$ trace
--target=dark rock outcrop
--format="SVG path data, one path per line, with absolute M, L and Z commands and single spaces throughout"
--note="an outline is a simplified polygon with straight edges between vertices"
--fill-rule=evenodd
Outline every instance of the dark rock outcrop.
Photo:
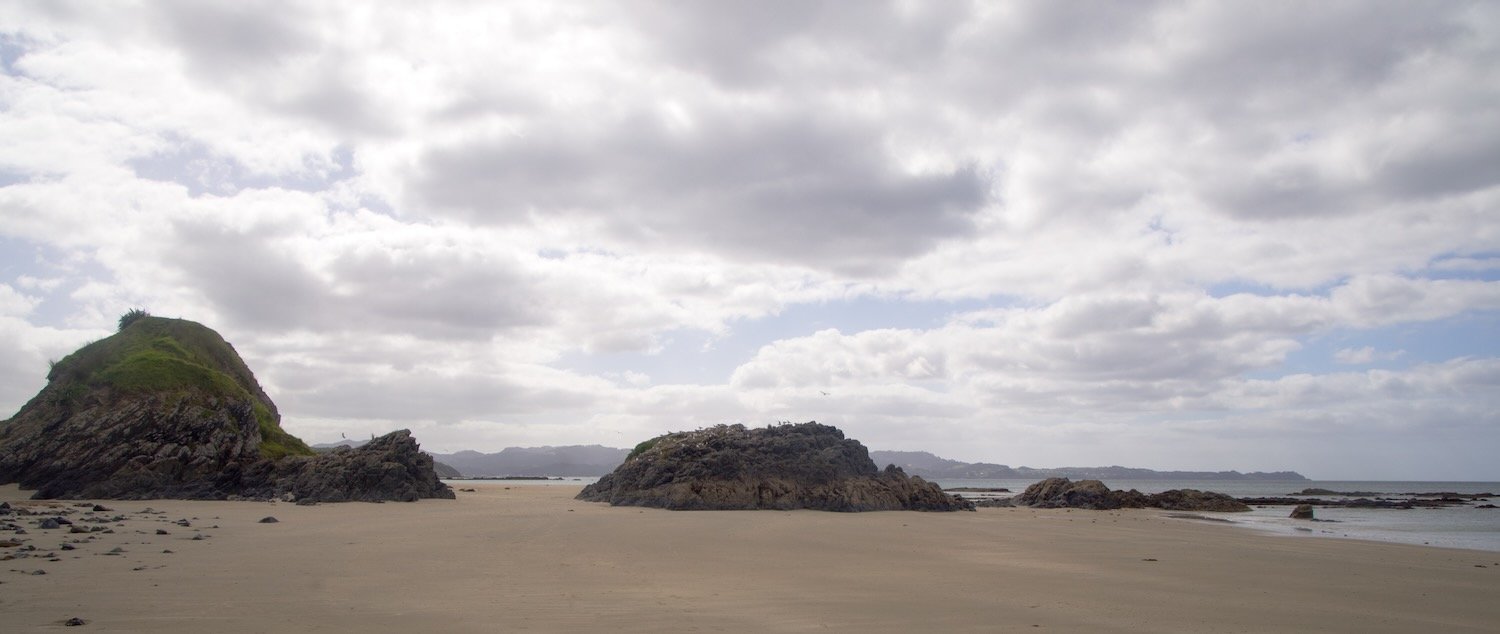
M 1315 519 L 1314 507 L 1308 504 L 1302 504 L 1295 507 L 1292 511 L 1289 516 L 1292 519 L 1297 519 L 1310 520 Z
M 282 498 L 289 495 L 292 501 L 340 502 L 351 501 L 412 501 L 425 498 L 455 498 L 452 489 L 440 481 L 434 470 L 431 456 L 423 453 L 408 430 L 400 430 L 377 438 L 355 449 L 342 448 L 313 456 L 295 456 L 276 461 L 262 461 L 247 471 L 243 481 L 246 494 L 259 498 Z
M 641 443 L 616 470 L 583 489 L 576 499 L 621 505 L 657 507 L 678 510 L 810 509 L 847 512 L 892 510 L 952 511 L 974 509 L 973 504 L 943 492 L 937 485 L 908 475 L 894 466 L 879 470 L 863 445 L 833 427 L 811 422 L 750 429 L 740 425 L 722 425 L 696 431 L 667 434 Z
M 1379 492 L 1359 491 L 1336 491 L 1323 488 L 1305 488 L 1298 492 L 1289 494 L 1293 496 L 1331 496 L 1354 497 L 1371 497 L 1378 496 L 1383 494 Z
M 1241 512 L 1251 511 L 1249 506 L 1226 494 L 1192 489 L 1176 489 L 1146 496 L 1148 500 L 1147 506 L 1157 507 L 1169 510 L 1180 511 Z
M 1074 508 L 1104 510 L 1121 508 L 1123 499 L 1098 480 L 1083 480 L 1074 482 L 1066 478 L 1049 478 L 1030 486 L 1013 500 L 1014 505 L 1041 508 Z
M 1176 489 L 1148 495 L 1135 490 L 1119 491 L 1111 490 L 1099 480 L 1085 480 L 1074 482 L 1066 478 L 1049 478 L 1029 486 L 1024 492 L 1012 499 L 1012 505 L 1042 508 L 1077 508 L 1099 510 L 1153 507 L 1176 511 L 1249 512 L 1250 507 L 1225 494 L 1187 489 Z
M 421 455 L 407 432 L 396 433 L 382 448 L 333 459 L 316 459 L 305 443 L 281 429 L 278 411 L 232 346 L 211 329 L 191 321 L 158 318 L 134 311 L 116 334 L 87 345 L 52 365 L 47 385 L 12 418 L 0 424 L 0 481 L 36 490 L 35 498 L 106 498 L 111 499 L 273 497 L 288 492 L 323 499 L 412 499 L 416 497 L 453 497 L 433 476 L 431 458 Z

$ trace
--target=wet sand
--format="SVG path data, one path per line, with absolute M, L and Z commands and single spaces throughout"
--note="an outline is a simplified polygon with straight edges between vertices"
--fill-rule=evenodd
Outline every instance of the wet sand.
M 811 631 L 1314 632 L 1500 632 L 1500 553 L 1261 534 L 1220 523 L 1172 518 L 1159 511 L 1104 512 L 986 508 L 974 513 L 672 512 L 573 501 L 576 487 L 485 484 L 453 501 L 305 506 L 264 502 L 101 501 L 126 520 L 102 524 L 115 532 L 82 535 L 33 527 L 38 517 L 0 516 L 27 529 L 25 536 L 0 530 L 0 539 L 28 540 L 0 550 L 1 557 L 35 546 L 28 557 L 0 561 L 0 631 L 54 631 L 74 616 L 88 622 L 74 631 L 190 632 Z M 88 510 L 60 500 L 51 509 L 21 501 L 36 511 L 73 509 L 75 523 Z M 22 501 L 27 493 L 0 486 L 0 500 Z M 79 539 L 71 552 L 57 547 Z

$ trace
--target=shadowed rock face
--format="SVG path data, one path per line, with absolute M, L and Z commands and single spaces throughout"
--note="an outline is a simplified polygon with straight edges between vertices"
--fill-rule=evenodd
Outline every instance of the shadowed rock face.
M 425 498 L 453 499 L 456 495 L 436 475 L 431 457 L 421 451 L 408 430 L 400 430 L 375 439 L 359 448 L 342 448 L 313 456 L 294 456 L 275 461 L 260 461 L 244 477 L 244 490 L 252 497 L 281 497 L 289 494 L 293 499 L 326 502 L 365 501 L 412 501 Z
M 1075 508 L 1101 510 L 1154 507 L 1180 511 L 1217 511 L 1236 512 L 1252 510 L 1247 505 L 1225 494 L 1191 489 L 1171 490 L 1148 495 L 1135 490 L 1123 491 L 1111 490 L 1099 480 L 1084 480 L 1073 482 L 1066 478 L 1049 478 L 1032 485 L 1012 500 L 1012 505 L 1042 508 Z
M 879 471 L 860 442 L 845 438 L 839 429 L 811 422 L 750 430 L 741 425 L 722 425 L 697 431 L 668 434 L 641 444 L 621 466 L 582 491 L 577 499 L 622 505 L 647 506 L 679 510 L 811 509 L 847 512 L 886 510 L 952 511 L 973 509 L 973 504 L 943 492 L 937 485 L 909 476 L 894 466 Z
M 270 497 L 289 493 L 318 500 L 390 500 L 453 496 L 432 472 L 432 463 L 406 431 L 388 435 L 384 443 L 346 455 L 318 457 L 301 441 L 281 429 L 279 413 L 233 348 L 212 330 L 194 322 L 145 316 L 126 325 L 117 334 L 89 344 L 53 365 L 46 386 L 12 418 L 0 424 L 0 483 L 16 482 L 36 492 L 34 498 L 219 499 L 233 495 Z
M 0 439 L 0 482 L 17 482 L 24 488 L 35 489 L 37 499 L 76 498 L 147 499 L 156 498 L 215 498 L 220 490 L 236 490 L 240 469 L 261 459 L 257 449 L 259 434 L 254 420 L 235 404 L 208 400 L 140 397 L 51 418 L 29 407 L 6 425 L 6 435 Z

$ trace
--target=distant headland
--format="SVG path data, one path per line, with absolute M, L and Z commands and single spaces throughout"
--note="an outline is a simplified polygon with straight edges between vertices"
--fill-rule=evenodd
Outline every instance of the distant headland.
M 1018 467 L 988 463 L 969 463 L 945 459 L 924 451 L 870 451 L 871 458 L 880 464 L 894 464 L 911 474 L 930 479 L 1037 479 L 1057 478 L 1113 480 L 1236 481 L 1308 481 L 1306 477 L 1294 471 L 1257 472 L 1221 471 L 1160 471 L 1119 466 L 1042 468 Z
M 1294 471 L 1261 472 L 1217 471 L 1159 471 L 1119 466 L 1043 468 L 1019 467 L 988 463 L 969 463 L 946 459 L 924 451 L 872 451 L 868 455 L 878 466 L 895 465 L 909 474 L 929 479 L 1044 479 L 1056 477 L 1109 480 L 1237 481 L 1309 481 L 1306 477 Z M 600 477 L 611 472 L 623 463 L 631 450 L 594 445 L 573 445 L 569 446 L 509 447 L 499 452 L 485 453 L 469 450 L 452 453 L 432 453 L 433 458 L 444 466 L 450 466 L 465 477 L 538 476 L 559 477 Z

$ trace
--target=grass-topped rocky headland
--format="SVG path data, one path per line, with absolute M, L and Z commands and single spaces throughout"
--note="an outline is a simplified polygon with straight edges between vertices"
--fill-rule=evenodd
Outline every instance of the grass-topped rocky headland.
M 409 499 L 453 496 L 433 475 L 431 458 L 418 451 L 408 432 L 397 432 L 359 449 L 317 456 L 304 442 L 282 429 L 278 410 L 234 348 L 214 330 L 192 321 L 151 316 L 144 311 L 134 310 L 121 317 L 117 333 L 86 345 L 51 365 L 47 385 L 11 419 L 0 423 L 0 483 L 16 482 L 43 498 L 223 498 L 233 496 L 298 498 L 331 501 L 351 499 Z
M 52 365 L 42 395 L 64 411 L 101 405 L 107 406 L 139 398 L 171 398 L 202 403 L 227 403 L 249 407 L 260 435 L 259 451 L 263 457 L 274 459 L 289 455 L 314 455 L 306 443 L 282 430 L 278 411 L 231 344 L 213 330 L 193 321 L 156 317 L 135 309 L 120 318 L 120 329 L 115 335 L 90 343 Z

